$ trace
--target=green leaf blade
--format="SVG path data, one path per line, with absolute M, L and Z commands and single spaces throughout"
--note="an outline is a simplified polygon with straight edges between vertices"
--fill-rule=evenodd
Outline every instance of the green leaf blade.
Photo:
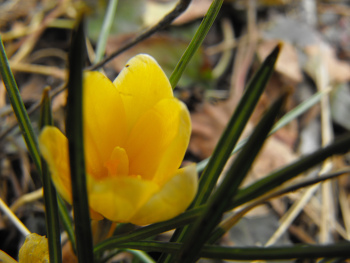
M 50 262 L 55 263 L 62 263 L 61 243 L 59 221 L 58 204 L 56 191 L 51 180 L 50 175 L 49 169 L 45 161 L 42 158 L 41 162 L 42 166 L 42 177 L 44 198 L 45 210 L 45 214 L 47 234 L 49 248 L 49 252 Z M 51 108 L 51 103 L 49 95 L 49 89 L 45 88 L 42 99 L 41 109 L 39 126 L 41 130 L 45 125 L 51 125 L 53 124 Z
M 191 59 L 201 45 L 203 41 L 210 29 L 215 20 L 218 13 L 219 12 L 223 2 L 223 0 L 214 0 L 211 5 L 207 13 L 190 43 L 186 50 L 180 59 L 169 79 L 171 85 L 173 89 L 175 88 L 182 75 Z
M 237 195 L 234 199 L 230 206 L 230 210 L 231 209 L 253 199 L 267 192 L 289 180 L 297 176 L 301 173 L 314 166 L 318 164 L 334 154 L 346 153 L 350 148 L 350 132 L 324 148 L 320 149 L 309 155 L 305 156 L 291 164 L 278 170 L 274 172 L 245 188 L 239 191 Z
M 198 192 L 194 200 L 191 205 L 192 208 L 199 206 L 205 203 L 211 194 L 222 171 L 235 146 L 259 99 L 272 73 L 282 45 L 277 45 L 265 60 L 260 68 L 249 83 L 245 92 L 230 120 L 217 145 L 207 165 L 204 170 L 199 183 Z M 184 229 L 178 229 L 174 234 L 171 241 L 176 242 L 180 242 L 184 240 L 188 229 L 186 226 Z M 171 262 L 171 256 L 166 258 L 163 255 L 160 262 Z
M 227 247 L 211 245 L 205 245 L 199 255 L 204 258 L 231 260 L 247 260 L 251 261 L 258 260 L 271 260 L 304 259 L 313 259 L 329 257 L 330 258 L 349 258 L 350 242 L 340 242 L 336 244 L 322 245 L 299 245 L 291 246 L 269 247 Z M 121 244 L 118 248 L 125 248 L 136 249 L 151 252 L 164 252 L 172 254 L 176 253 L 182 244 L 180 243 L 174 243 L 150 241 L 141 241 L 137 242 L 132 242 Z
M 85 161 L 84 156 L 83 133 L 83 103 L 82 99 L 83 87 L 83 69 L 85 61 L 85 46 L 84 23 L 82 18 L 73 36 L 69 59 L 69 73 L 68 87 L 67 108 L 66 131 L 69 149 L 69 157 L 71 176 L 73 204 L 76 239 L 76 245 L 77 255 L 79 263 L 93 263 L 93 248 L 92 235 L 90 223 L 88 199 L 86 184 Z
M 226 128 L 218 143 L 208 164 L 204 170 L 200 180 L 198 194 L 195 199 L 192 206 L 196 206 L 205 203 L 212 191 L 229 157 L 253 111 L 266 85 L 268 80 L 274 69 L 274 66 L 281 48 L 279 44 L 266 59 L 259 70 L 248 85 L 246 90 Z
M 267 112 L 257 126 L 245 146 L 238 155 L 229 169 L 225 177 L 218 187 L 218 188 L 208 201 L 206 208 L 201 216 L 196 221 L 190 229 L 179 255 L 177 262 L 194 262 L 198 256 L 201 249 L 209 237 L 214 228 L 218 225 L 223 214 L 226 210 L 231 200 L 238 190 L 238 188 L 241 183 L 250 169 L 252 164 L 266 139 L 282 106 L 284 103 L 286 95 L 284 95 L 275 102 Z

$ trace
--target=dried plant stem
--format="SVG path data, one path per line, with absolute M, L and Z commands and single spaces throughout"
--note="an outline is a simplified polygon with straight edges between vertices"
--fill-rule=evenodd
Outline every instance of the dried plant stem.
M 275 244 L 275 243 L 282 235 L 288 228 L 296 217 L 297 217 L 307 203 L 315 193 L 318 188 L 319 188 L 319 184 L 318 184 L 308 188 L 303 194 L 302 196 L 298 201 L 293 204 L 291 208 L 287 211 L 281 219 L 280 221 L 280 225 L 273 235 L 270 238 L 266 243 L 265 246 L 269 246 Z
M 334 196 L 332 189 L 331 182 L 327 182 L 322 184 L 322 199 L 320 235 L 320 243 L 328 243 L 332 241 L 332 228 L 335 224 L 336 219 L 335 212 L 334 208 L 335 204 L 333 196 Z M 322 98 L 320 102 L 321 110 L 321 125 L 322 147 L 326 146 L 332 142 L 334 138 L 332 127 L 332 123 L 330 109 L 329 96 L 328 94 Z M 329 85 L 329 74 L 326 67 L 326 62 L 322 59 L 322 55 L 318 54 L 316 67 L 315 71 L 315 79 L 316 85 L 319 91 L 322 91 L 327 89 Z M 330 167 L 327 169 L 332 169 L 333 165 L 330 157 L 329 159 L 325 160 L 324 166 Z M 322 47 L 320 50 L 322 51 Z
M 11 210 L 1 198 L 0 199 L 0 209 L 8 216 L 11 221 L 18 229 L 21 233 L 25 236 L 29 235 L 31 233 L 27 228 L 18 218 Z
M 49 23 L 66 12 L 66 8 L 63 4 L 59 4 L 56 8 L 49 13 L 45 18 L 44 15 L 44 10 L 36 15 L 35 25 L 32 27 L 36 29 L 35 30 L 34 29 L 32 34 L 28 35 L 21 43 L 20 49 L 18 50 L 14 56 L 12 56 L 11 60 L 16 63 L 20 62 L 21 61 L 32 51 L 40 36 L 44 31 L 47 27 Z
M 243 94 L 245 85 L 246 85 L 245 80 L 253 60 L 257 44 L 258 36 L 258 32 L 256 22 L 256 9 L 255 0 L 250 0 L 246 2 L 248 4 L 247 11 L 248 23 L 247 30 L 247 34 L 245 35 L 238 41 L 238 45 L 235 59 L 233 69 L 233 73 L 230 82 L 231 82 L 230 95 L 229 99 L 228 104 L 235 108 L 241 98 Z
M 34 191 L 23 195 L 14 202 L 11 206 L 11 210 L 14 212 L 16 212 L 20 207 L 24 205 L 38 200 L 43 197 L 43 189 L 42 187 Z
M 346 238 L 344 239 L 350 240 L 350 208 L 348 200 L 346 191 L 344 187 L 340 187 L 339 193 L 339 197 L 340 207 L 343 217 L 343 220 L 346 231 Z
M 228 49 L 223 51 L 219 61 L 213 70 L 212 73 L 215 78 L 217 78 L 221 76 L 228 66 L 230 62 L 232 57 L 233 51 L 232 49 Z M 231 23 L 228 19 L 223 19 L 221 25 L 223 32 L 223 39 L 224 37 L 223 43 L 228 42 L 235 41 L 235 36 L 234 29 Z
M 0 143 L 16 128 L 18 124 L 17 120 L 8 125 L 8 128 L 0 134 Z M 56 88 L 50 93 L 50 97 L 51 99 L 53 98 L 62 92 L 66 87 L 66 83 L 63 84 Z M 38 101 L 28 110 L 28 114 L 29 116 L 33 114 L 34 112 L 40 108 L 41 103 L 42 102 Z
M 322 205 L 317 197 L 314 196 L 310 201 L 311 202 L 307 205 L 306 206 L 304 211 L 306 215 L 307 215 L 313 220 L 316 225 L 320 227 L 322 222 L 318 212 L 322 210 Z M 347 237 L 346 230 L 336 221 L 332 222 L 329 223 L 334 223 L 334 225 L 332 225 L 333 229 L 337 231 L 337 232 L 342 238 L 347 239 Z
M 13 71 L 19 71 L 29 73 L 45 75 L 54 77 L 60 79 L 65 80 L 67 77 L 67 70 L 62 69 L 52 66 L 48 66 L 32 64 L 19 62 L 14 63 L 10 61 L 10 66 Z

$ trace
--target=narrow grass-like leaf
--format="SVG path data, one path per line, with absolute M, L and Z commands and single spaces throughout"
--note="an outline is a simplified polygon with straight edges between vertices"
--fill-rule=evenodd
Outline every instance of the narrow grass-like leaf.
M 204 206 L 190 210 L 174 218 L 167 221 L 158 223 L 152 224 L 148 226 L 140 228 L 128 234 L 123 234 L 109 238 L 101 242 L 94 247 L 94 253 L 97 254 L 103 253 L 105 250 L 114 249 L 118 247 L 121 244 L 132 241 L 136 241 L 148 238 L 162 233 L 173 229 L 179 227 L 183 226 L 192 222 L 202 213 Z
M 314 259 L 326 257 L 344 257 L 349 258 L 350 242 L 341 242 L 341 243 L 329 245 L 298 245 L 292 246 L 270 247 L 264 248 L 260 247 L 252 248 L 232 248 L 217 246 L 210 247 L 210 246 L 204 248 L 201 255 L 203 257 L 211 258 L 215 259 L 242 260 L 274 260 L 281 259 L 279 260 L 292 259 Z
M 105 257 L 101 260 L 98 262 L 110 262 L 110 258 L 111 259 L 115 256 L 123 252 L 127 252 L 131 254 L 135 257 L 133 261 L 132 262 L 152 263 L 153 263 L 157 262 L 155 261 L 145 252 L 140 250 L 128 249 L 119 249 L 121 250 L 116 250 L 111 253 L 106 257 Z
M 238 211 L 238 212 L 222 221 L 218 227 L 213 232 L 208 240 L 207 244 L 214 244 L 218 240 L 231 228 L 247 213 L 252 209 L 261 204 L 264 203 L 270 199 L 295 191 L 303 187 L 305 187 L 325 181 L 339 176 L 343 174 L 350 173 L 350 170 L 344 170 L 324 175 L 314 178 L 310 178 L 282 188 L 268 193 L 258 197 Z
M 79 263 L 93 263 L 93 250 L 92 235 L 90 223 L 88 199 L 86 185 L 85 163 L 84 156 L 83 133 L 83 103 L 82 99 L 83 85 L 83 68 L 85 64 L 85 48 L 84 23 L 82 18 L 73 35 L 71 47 L 69 55 L 69 74 L 68 87 L 67 108 L 66 131 L 69 147 L 69 157 L 71 176 L 74 216 L 76 239 L 76 250 Z
M 276 47 L 265 60 L 259 69 L 249 83 L 246 90 L 229 122 L 218 143 L 208 164 L 204 170 L 200 180 L 197 194 L 190 208 L 196 207 L 205 203 L 212 192 L 220 175 L 238 140 L 256 105 L 274 69 L 274 66 L 281 48 L 281 45 L 277 45 Z M 171 240 L 173 242 L 182 242 L 187 234 L 187 227 L 176 230 Z M 163 254 L 158 262 L 171 262 L 171 255 L 167 257 Z
M 251 200 L 267 192 L 289 180 L 297 176 L 301 173 L 321 162 L 331 156 L 335 154 L 345 153 L 349 151 L 350 147 L 350 132 L 337 140 L 331 144 L 309 155 L 302 157 L 298 160 L 291 164 L 276 171 L 245 188 L 240 190 L 228 208 L 233 208 Z
M 281 46 L 279 44 L 266 59 L 258 71 L 250 82 L 231 119 L 230 120 L 217 145 L 210 160 L 203 173 L 199 183 L 198 193 L 192 205 L 195 206 L 205 203 L 210 195 L 230 155 L 254 109 L 267 83 L 269 78 L 273 71 Z
M 318 263 L 341 263 L 346 262 L 346 258 L 323 258 L 323 259 L 318 261 Z
M 136 257 L 140 262 L 147 263 L 155 263 L 155 262 L 146 252 L 138 250 L 129 249 L 125 249 L 125 251 L 130 253 Z
M 170 82 L 173 89 L 175 88 L 183 73 L 188 64 L 195 53 L 198 50 L 212 25 L 222 5 L 223 0 L 214 0 L 211 5 L 207 13 L 195 34 L 186 50 L 179 61 L 169 79 Z
M 105 51 L 107 41 L 110 31 L 112 27 L 116 12 L 118 3 L 118 0 L 109 0 L 109 3 L 107 8 L 105 17 L 101 30 L 98 41 L 96 47 L 96 52 L 95 57 L 94 64 L 97 64 L 103 58 Z
M 9 65 L 8 59 L 6 55 L 2 40 L 0 35 L 0 72 L 8 94 L 13 110 L 17 119 L 29 152 L 34 162 L 37 169 L 41 174 L 41 161 L 39 152 L 38 147 L 38 143 L 28 115 L 21 97 L 15 80 Z
M 45 208 L 47 236 L 48 240 L 49 253 L 50 263 L 61 263 L 62 259 L 60 233 L 59 218 L 58 213 L 57 194 L 50 177 L 50 173 L 46 163 L 42 158 L 41 162 L 42 166 L 42 175 L 43 191 Z M 46 125 L 52 125 L 53 123 L 51 109 L 51 103 L 49 95 L 49 88 L 45 88 L 43 93 L 39 127 L 41 129 Z
M 328 257 L 337 257 L 350 258 L 349 254 L 350 248 L 350 242 L 340 242 L 336 244 L 320 245 L 300 245 L 290 246 L 268 247 L 228 247 L 212 245 L 205 245 L 198 256 L 205 258 L 231 260 L 247 260 L 251 261 L 256 260 L 273 260 L 296 259 L 314 259 Z M 162 252 L 174 254 L 178 252 L 182 244 L 180 243 L 175 243 L 151 241 L 140 241 L 138 242 L 132 242 L 121 244 L 120 243 L 119 248 L 128 248 L 141 250 L 149 252 Z
M 320 91 L 316 93 L 308 99 L 301 103 L 283 116 L 281 118 L 274 126 L 270 133 L 269 132 L 269 136 L 273 134 L 281 128 L 304 113 L 313 106 L 320 101 L 323 96 L 329 92 L 329 90 L 324 90 L 326 91 Z M 198 172 L 202 172 L 205 168 L 209 161 L 211 157 L 210 157 L 206 159 L 201 161 L 202 162 L 197 163 L 197 170 Z M 239 141 L 235 147 L 231 154 L 232 155 L 236 153 L 243 147 L 247 140 L 248 139 L 244 139 L 240 141 Z
M 74 232 L 72 225 L 72 221 L 70 215 L 69 217 L 69 212 L 62 198 L 58 195 L 57 196 L 58 206 L 60 219 L 67 233 L 68 237 L 71 242 L 73 250 L 76 251 L 76 244 Z
M 214 228 L 218 225 L 223 214 L 226 210 L 231 200 L 238 190 L 238 188 L 241 183 L 250 169 L 252 164 L 266 139 L 266 138 L 274 123 L 275 119 L 279 113 L 282 106 L 285 100 L 286 96 L 285 94 L 274 103 L 263 117 L 256 127 L 245 146 L 238 155 L 230 167 L 225 176 L 225 177 L 207 203 L 207 205 L 203 213 L 189 230 L 189 234 L 187 235 L 176 262 L 194 262 L 198 256 L 201 249 L 209 237 Z

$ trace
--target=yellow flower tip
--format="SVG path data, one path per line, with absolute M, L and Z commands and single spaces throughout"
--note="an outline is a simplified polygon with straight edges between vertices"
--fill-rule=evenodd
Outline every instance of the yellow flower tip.
M 34 233 L 27 236 L 24 243 L 21 248 L 19 252 L 19 263 L 34 263 L 32 262 L 41 263 L 49 263 L 48 241 L 47 241 L 46 237 L 45 237 Z
M 108 159 L 105 163 L 105 165 L 108 170 L 108 176 L 127 175 L 129 174 L 129 162 L 126 150 L 120 147 L 115 147 L 111 155 L 110 159 Z
M 190 115 L 185 105 L 173 96 L 172 88 L 165 74 L 156 61 L 151 56 L 140 54 L 129 60 L 127 64 L 113 83 L 99 72 L 86 72 L 84 76 L 83 108 L 84 120 L 84 142 L 87 176 L 87 187 L 91 211 L 98 216 L 103 216 L 113 221 L 126 222 L 143 225 L 166 220 L 178 215 L 186 209 L 193 199 L 197 189 L 197 173 L 193 165 L 179 169 L 188 145 L 191 131 Z M 57 128 L 50 127 L 44 129 L 39 139 L 40 146 L 43 156 L 49 165 L 53 180 L 59 192 L 70 202 L 71 197 L 67 139 Z

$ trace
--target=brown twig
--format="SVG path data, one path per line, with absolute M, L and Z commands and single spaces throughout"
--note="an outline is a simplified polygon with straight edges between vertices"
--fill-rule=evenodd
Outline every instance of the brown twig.
M 0 145 L 2 142 L 7 136 L 9 134 L 16 128 L 18 124 L 17 120 L 16 120 L 12 122 L 7 129 L 0 134 Z M 63 84 L 56 88 L 50 93 L 50 97 L 51 99 L 63 91 L 66 87 L 66 83 Z M 40 108 L 41 102 L 39 101 L 31 106 L 28 111 L 28 115 L 30 116 L 31 115 L 37 110 Z
M 164 28 L 169 25 L 181 14 L 185 11 L 191 2 L 191 0 L 180 0 L 179 2 L 173 10 L 169 13 L 159 22 L 155 25 L 139 35 L 119 49 L 114 52 L 95 65 L 90 66 L 85 69 L 90 70 L 95 70 L 101 67 L 114 58 L 123 52 L 127 50 L 142 41 L 146 39 L 152 35 L 156 32 Z

